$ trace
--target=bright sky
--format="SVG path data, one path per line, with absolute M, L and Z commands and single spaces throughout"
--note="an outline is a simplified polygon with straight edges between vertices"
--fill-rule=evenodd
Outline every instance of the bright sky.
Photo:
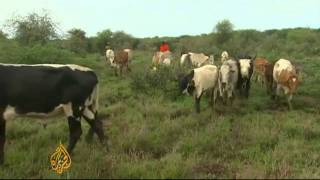
M 59 33 L 64 33 L 72 28 L 79 28 L 85 31 L 88 36 L 95 36 L 97 32 L 107 29 L 111 29 L 113 31 L 122 30 L 136 37 L 170 36 L 191 35 L 197 35 L 211 32 L 216 23 L 224 19 L 229 19 L 234 25 L 235 29 L 253 29 L 262 30 L 301 27 L 320 28 L 320 0 L 2 0 L 0 10 L 0 25 L 3 25 L 6 21 L 14 15 L 19 15 L 24 16 L 32 12 L 40 13 L 43 9 L 47 9 L 54 21 L 58 22 L 61 30 Z

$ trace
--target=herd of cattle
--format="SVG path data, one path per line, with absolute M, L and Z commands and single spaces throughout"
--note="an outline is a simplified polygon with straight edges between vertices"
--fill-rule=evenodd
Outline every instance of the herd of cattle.
M 249 56 L 245 56 L 235 60 L 231 59 L 225 60 L 220 67 L 212 64 L 202 66 L 194 69 L 180 81 L 180 90 L 194 96 L 195 100 L 195 106 L 198 113 L 200 112 L 200 99 L 204 92 L 209 92 L 213 95 L 211 100 L 215 103 L 218 92 L 226 104 L 228 100 L 232 104 L 234 97 L 238 94 L 247 98 L 249 97 L 250 88 L 251 84 L 251 80 L 254 73 L 258 80 L 266 86 L 268 95 L 269 93 L 272 98 L 279 98 L 282 90 L 287 97 L 289 109 L 293 109 L 291 102 L 293 94 L 296 90 L 299 84 L 298 75 L 295 67 L 289 60 L 281 59 L 273 64 L 264 59 L 260 58 L 255 59 Z
M 273 98 L 279 98 L 282 90 L 287 98 L 289 109 L 293 109 L 291 102 L 293 94 L 296 90 L 299 83 L 298 75 L 299 71 L 289 60 L 281 59 L 274 63 L 272 63 L 263 58 L 259 58 L 243 55 L 233 58 L 229 57 L 228 51 L 223 51 L 221 55 L 221 63 L 215 63 L 214 56 L 201 53 L 187 52 L 189 53 L 182 53 L 180 59 L 180 65 L 190 67 L 193 69 L 179 81 L 180 91 L 194 96 L 196 111 L 200 113 L 200 100 L 202 95 L 206 92 L 211 93 L 211 100 L 214 104 L 219 94 L 225 104 L 228 100 L 232 104 L 236 94 L 248 98 L 249 96 L 252 76 L 256 78 L 255 79 L 265 86 L 269 95 Z M 114 67 L 122 72 L 122 67 L 126 66 L 127 68 L 132 56 L 132 50 L 128 49 L 118 51 L 116 54 L 109 48 L 106 52 L 106 60 Z M 172 53 L 168 51 L 166 52 L 155 52 L 152 58 L 152 63 L 157 65 L 161 64 L 169 66 L 172 60 Z M 156 66 L 154 66 L 154 70 L 156 70 Z
M 102 123 L 98 116 L 98 80 L 97 76 L 93 70 L 79 65 L 39 64 L 34 65 L 18 64 L 0 64 L 0 164 L 4 163 L 4 150 L 6 131 L 6 121 L 18 116 L 39 117 L 45 119 L 54 115 L 63 114 L 67 117 L 69 128 L 69 144 L 67 150 L 71 153 L 82 133 L 80 121 L 83 117 L 90 126 L 86 139 L 90 141 L 95 133 L 102 144 L 105 144 L 107 138 L 104 134 Z M 210 98 L 214 104 L 219 93 L 225 103 L 230 100 L 231 104 L 237 93 L 248 98 L 249 94 L 251 77 L 255 74 L 266 86 L 270 95 L 274 96 L 278 96 L 282 90 L 287 96 L 288 103 L 290 108 L 292 96 L 296 89 L 299 83 L 298 76 L 295 66 L 288 60 L 282 59 L 273 64 L 264 59 L 247 56 L 243 56 L 235 58 L 229 58 L 228 52 L 224 51 L 221 57 L 221 65 L 215 65 L 214 59 L 212 55 L 208 56 L 204 54 L 190 53 L 181 54 L 180 65 L 190 65 L 193 69 L 179 81 L 180 91 L 194 95 L 196 111 L 200 113 L 200 100 L 202 95 L 206 92 L 212 93 Z M 120 74 L 125 66 L 129 70 L 129 65 L 132 60 L 132 50 L 126 49 L 116 52 L 110 49 L 106 50 L 106 59 L 116 71 L 120 69 Z M 170 52 L 156 52 L 152 59 L 154 64 L 161 64 L 170 65 L 172 56 Z

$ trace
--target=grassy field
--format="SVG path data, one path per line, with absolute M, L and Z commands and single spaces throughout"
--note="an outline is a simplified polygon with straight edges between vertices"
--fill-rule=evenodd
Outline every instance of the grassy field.
M 207 98 L 203 98 L 201 102 L 201 114 L 195 114 L 192 97 L 178 95 L 176 90 L 177 86 L 173 72 L 167 69 L 161 70 L 157 73 L 148 72 L 151 61 L 151 53 L 137 52 L 132 63 L 132 72 L 125 73 L 123 77 L 114 76 L 112 69 L 105 64 L 103 57 L 93 56 L 78 60 L 79 64 L 87 65 L 97 72 L 100 82 L 100 113 L 103 120 L 105 132 L 109 137 L 112 146 L 109 152 L 99 144 L 97 137 L 92 144 L 87 144 L 83 139 L 89 127 L 84 120 L 82 124 L 83 134 L 74 151 L 71 168 L 65 173 L 58 175 L 52 171 L 49 161 L 50 156 L 61 141 L 66 147 L 69 133 L 66 118 L 62 117 L 48 120 L 48 124 L 45 129 L 39 120 L 21 118 L 7 122 L 6 164 L 0 168 L 0 178 L 7 178 L 294 178 L 320 178 L 320 83 L 320 57 L 300 59 L 296 61 L 303 65 L 303 82 L 293 100 L 293 110 L 288 112 L 284 98 L 279 104 L 275 104 L 266 94 L 266 90 L 258 84 L 253 83 L 249 100 L 237 98 L 233 107 L 224 106 L 219 102 L 214 112 L 209 106 Z

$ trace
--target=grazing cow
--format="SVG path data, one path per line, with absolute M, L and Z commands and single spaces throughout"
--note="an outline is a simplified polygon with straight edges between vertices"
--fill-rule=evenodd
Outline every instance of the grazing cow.
M 102 122 L 97 118 L 98 100 L 98 80 L 96 75 L 91 69 L 76 65 L 61 65 L 47 64 L 29 65 L 7 64 L 0 64 L 0 126 L 0 163 L 4 163 L 4 150 L 6 126 L 6 121 L 12 119 L 17 116 L 25 116 L 47 118 L 56 115 L 60 112 L 64 113 L 68 120 L 70 134 L 69 139 L 68 152 L 71 153 L 82 133 L 80 121 L 82 117 L 89 123 L 90 129 L 85 139 L 90 140 L 96 132 L 102 144 L 104 141 L 104 133 L 102 127 Z
M 237 88 L 238 76 L 239 76 L 238 71 L 237 62 L 234 60 L 229 59 L 229 60 L 223 62 L 223 63 L 220 68 L 219 75 L 219 88 L 220 96 L 222 96 L 223 100 L 223 101 L 226 105 L 228 99 L 229 99 L 231 104 L 233 103 L 233 101 L 235 94 L 236 86 Z
M 128 52 L 127 52 L 123 50 L 119 51 L 117 51 L 115 55 L 114 60 L 112 63 L 112 66 L 115 67 L 115 73 L 117 76 L 117 72 L 119 68 L 120 74 L 121 76 L 122 74 L 123 67 L 126 67 L 126 70 L 129 71 L 130 71 L 129 64 L 129 56 Z
M 195 108 L 197 113 L 200 113 L 200 99 L 204 92 L 208 92 L 208 90 L 211 94 L 211 102 L 214 103 L 216 99 L 217 91 L 218 87 L 218 68 L 214 65 L 206 65 L 201 67 L 193 70 L 188 74 L 181 79 L 179 83 L 180 89 L 181 92 L 186 93 L 190 95 L 193 95 L 195 100 Z
M 128 49 L 124 49 L 122 50 L 128 53 L 128 59 L 129 63 L 131 63 L 133 56 L 132 49 L 130 49 L 126 48 Z
M 114 60 L 115 55 L 113 50 L 111 49 L 107 49 L 106 52 L 106 62 L 108 63 L 109 62 L 111 66 L 114 66 L 113 62 Z
M 186 65 L 195 67 L 199 67 L 210 64 L 214 64 L 214 56 L 212 55 L 208 56 L 202 53 L 194 53 L 190 52 L 186 54 L 182 54 L 181 57 L 180 61 L 180 65 Z
M 280 95 L 280 91 L 283 90 L 285 95 L 287 96 L 287 100 L 289 107 L 289 109 L 292 109 L 292 105 L 291 102 L 293 94 L 296 90 L 299 84 L 299 82 L 295 67 L 292 64 L 289 60 L 284 59 L 280 59 L 275 63 L 273 71 L 273 75 L 274 81 L 276 88 L 276 95 L 278 96 Z
M 228 55 L 227 51 L 223 51 L 221 55 L 221 63 L 222 63 L 227 60 L 229 59 L 229 55 Z
M 265 84 L 265 69 L 266 65 L 270 64 L 269 63 L 268 60 L 267 60 L 263 58 L 257 58 L 256 60 L 255 58 L 254 65 L 254 77 L 256 78 L 254 78 L 257 83 L 257 81 L 263 85 Z
M 239 76 L 237 88 L 239 89 L 241 95 L 247 98 L 249 97 L 250 86 L 250 82 L 253 72 L 253 62 L 255 58 L 254 56 L 253 58 L 250 56 L 243 56 L 239 58 L 238 59 L 237 64 L 238 68 Z
M 158 51 L 160 52 L 156 52 L 153 56 L 152 61 L 154 65 L 164 64 L 165 65 L 169 65 L 171 64 L 172 54 L 170 51 L 162 52 Z

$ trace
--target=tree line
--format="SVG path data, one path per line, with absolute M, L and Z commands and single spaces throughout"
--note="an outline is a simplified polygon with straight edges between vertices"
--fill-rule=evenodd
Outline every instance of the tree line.
M 14 17 L 8 20 L 6 25 L 9 29 L 10 36 L 0 30 L 0 61 L 29 62 L 35 53 L 40 58 L 47 55 L 48 59 L 43 61 L 55 62 L 61 57 L 75 55 L 83 57 L 93 53 L 104 54 L 105 46 L 108 45 L 115 49 L 126 48 L 131 48 L 137 50 L 156 51 L 161 41 L 166 40 L 170 45 L 173 52 L 180 53 L 189 51 L 202 52 L 219 56 L 223 50 L 227 50 L 230 54 L 245 53 L 257 54 L 271 59 L 279 57 L 295 58 L 298 59 L 307 56 L 316 56 L 320 54 L 320 29 L 299 28 L 259 31 L 253 29 L 241 30 L 234 30 L 233 24 L 228 20 L 222 20 L 215 25 L 212 32 L 195 36 L 184 35 L 177 37 L 161 37 L 137 38 L 123 31 L 116 31 L 114 32 L 109 29 L 102 30 L 92 37 L 88 37 L 83 29 L 75 28 L 71 29 L 64 35 L 59 35 L 58 31 L 59 27 L 47 13 L 40 14 L 32 13 L 24 17 Z M 23 49 L 25 53 L 19 52 L 14 52 Z M 41 53 L 38 52 L 38 49 L 42 49 Z

